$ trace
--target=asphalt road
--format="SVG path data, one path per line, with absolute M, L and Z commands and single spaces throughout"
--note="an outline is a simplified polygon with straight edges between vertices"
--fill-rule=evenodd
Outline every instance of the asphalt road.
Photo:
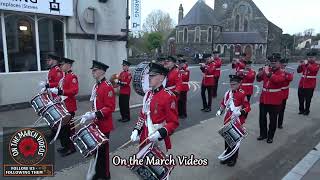
M 208 119 L 214 116 L 216 111 L 219 107 L 220 102 L 224 94 L 229 87 L 227 83 L 229 80 L 228 76 L 231 72 L 231 65 L 222 66 L 222 73 L 220 78 L 217 98 L 213 99 L 212 112 L 207 113 L 199 111 L 202 107 L 201 94 L 201 80 L 202 78 L 199 67 L 190 67 L 191 73 L 191 89 L 188 94 L 188 104 L 187 108 L 188 112 L 188 118 L 180 120 L 180 124 L 178 131 L 198 124 L 200 121 Z M 300 139 L 314 138 L 310 141 L 305 141 L 305 146 L 294 149 L 294 142 L 288 142 L 288 145 L 284 148 L 276 152 L 263 163 L 256 167 L 252 167 L 252 173 L 239 172 L 239 176 L 234 179 L 260 179 L 260 174 L 265 173 L 271 175 L 262 179 L 273 179 L 272 174 L 279 174 L 278 176 L 282 175 L 290 169 L 289 165 L 284 167 L 280 166 L 277 166 L 273 163 L 280 163 L 275 160 L 281 155 L 286 154 L 297 155 L 291 164 L 295 164 L 299 159 L 298 157 L 302 158 L 307 151 L 316 143 L 320 141 L 319 135 L 317 138 L 311 137 L 305 133 L 301 133 L 295 138 Z M 110 152 L 114 151 L 119 147 L 129 140 L 138 112 L 140 108 L 131 109 L 131 122 L 123 123 L 117 121 L 120 117 L 119 112 L 114 113 L 113 119 L 114 117 L 115 130 L 111 133 L 110 140 Z M 63 158 L 56 154 L 55 157 L 55 171 L 59 171 L 63 169 L 68 168 L 87 161 L 78 153 Z M 291 87 L 296 88 L 298 87 L 299 76 L 296 75 L 294 80 L 291 85 Z M 257 102 L 259 95 L 251 98 L 251 103 Z M 261 83 L 255 82 L 256 87 L 261 87 Z M 296 68 L 297 64 L 291 64 L 290 67 Z M 253 68 L 257 69 L 262 66 L 258 65 Z M 267 168 L 269 173 L 264 172 L 265 168 Z M 9 179 L 15 179 L 17 178 L 7 178 Z M 255 87 L 255 92 L 258 90 Z M 33 179 L 31 178 L 23 178 L 26 179 Z M 279 177 L 275 178 L 279 180 Z M 6 178 L 0 178 L 3 179 L 8 179 Z

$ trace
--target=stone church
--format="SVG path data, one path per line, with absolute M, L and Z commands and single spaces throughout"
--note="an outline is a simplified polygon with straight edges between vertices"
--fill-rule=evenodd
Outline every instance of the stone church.
M 263 61 L 266 56 L 275 52 L 280 52 L 282 29 L 277 26 L 268 20 L 259 9 L 252 0 L 215 0 L 214 10 L 208 6 L 203 0 L 199 0 L 185 16 L 184 15 L 183 5 L 180 3 L 179 11 L 178 24 L 175 30 L 175 37 L 169 38 L 169 45 L 174 40 L 174 44 L 170 49 L 175 51 L 175 54 L 183 54 L 190 57 L 197 53 L 209 53 L 213 50 L 218 50 L 225 61 L 231 60 L 236 52 L 243 52 L 250 56 L 253 61 Z

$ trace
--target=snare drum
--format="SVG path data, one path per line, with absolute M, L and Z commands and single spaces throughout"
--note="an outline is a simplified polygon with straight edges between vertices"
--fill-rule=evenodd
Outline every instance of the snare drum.
M 91 155 L 95 153 L 99 146 L 106 143 L 109 139 L 99 130 L 97 125 L 93 123 L 91 123 L 78 130 L 76 134 L 71 137 L 70 138 L 79 150 L 81 154 L 85 157 L 91 156 Z
M 134 172 L 139 178 L 146 180 L 162 180 L 167 178 L 171 172 L 173 170 L 174 166 L 169 166 L 163 165 L 159 166 L 145 165 L 139 166 L 141 165 L 136 165 L 134 166 L 129 166 L 130 170 Z M 153 144 L 155 143 L 150 143 L 143 148 L 136 154 L 136 158 L 139 159 L 144 159 L 144 163 L 146 158 L 146 157 L 160 159 L 166 159 L 167 157 L 158 147 Z
M 55 103 L 51 105 L 50 105 L 43 111 L 42 116 L 43 118 L 51 128 L 57 128 L 57 127 L 61 120 L 62 126 L 68 124 L 70 121 L 72 117 L 61 103 Z
M 37 95 L 30 101 L 31 105 L 37 114 L 40 116 L 43 111 L 44 110 L 45 110 L 48 105 L 53 104 L 53 103 L 50 98 L 48 94 L 46 93 L 42 93 Z
M 241 125 L 240 121 L 236 120 L 235 121 L 231 121 L 223 126 L 219 131 L 219 133 L 225 140 L 229 146 L 231 148 L 235 147 L 237 143 L 244 139 L 248 134 L 245 128 Z
M 149 83 L 149 75 L 148 75 L 150 67 L 149 66 L 150 63 L 148 62 L 141 62 L 143 63 L 138 64 L 133 74 L 133 88 L 138 95 L 144 96 L 145 93 L 150 90 Z M 163 86 L 166 87 L 166 78 L 163 82 Z

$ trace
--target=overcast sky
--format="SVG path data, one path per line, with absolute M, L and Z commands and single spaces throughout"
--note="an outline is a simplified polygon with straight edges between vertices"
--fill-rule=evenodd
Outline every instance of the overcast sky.
M 253 0 L 267 18 L 275 24 L 282 28 L 284 33 L 293 34 L 299 32 L 303 32 L 305 29 L 314 28 L 316 33 L 320 33 L 320 0 L 257 0 Z M 178 9 L 181 2 L 184 8 L 184 14 L 185 16 L 192 7 L 198 0 L 142 0 L 142 23 L 151 11 L 159 9 L 170 14 L 171 18 L 177 23 L 178 13 Z M 205 0 L 208 5 L 214 8 L 214 0 Z

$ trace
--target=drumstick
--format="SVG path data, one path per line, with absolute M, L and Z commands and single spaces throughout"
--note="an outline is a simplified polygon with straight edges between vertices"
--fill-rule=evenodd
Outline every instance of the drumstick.
M 230 117 L 224 121 L 229 121 L 231 119 L 232 115 L 230 115 Z M 243 110 L 248 109 L 246 108 L 242 109 L 240 110 Z
M 148 137 L 138 145 L 138 147 L 142 146 L 149 138 L 151 136 Z
M 72 130 L 76 128 L 82 124 L 80 123 L 74 126 L 75 127 L 69 128 Z
M 82 119 L 81 117 L 77 119 L 73 119 L 70 121 L 73 121 L 69 124 L 73 124 L 78 121 Z
M 117 149 L 121 149 L 126 146 L 132 142 L 131 138 L 129 141 L 128 141 L 124 144 Z

